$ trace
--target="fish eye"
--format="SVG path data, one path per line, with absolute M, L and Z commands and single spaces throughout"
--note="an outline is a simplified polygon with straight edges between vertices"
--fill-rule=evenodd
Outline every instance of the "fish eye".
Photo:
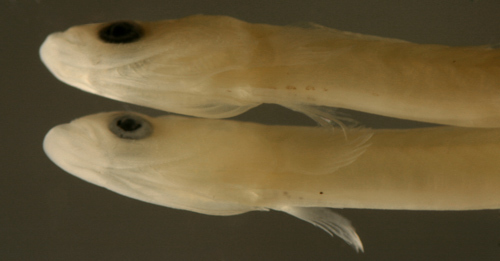
M 124 114 L 126 115 L 121 115 L 117 117 L 112 120 L 109 126 L 109 130 L 119 138 L 137 140 L 145 138 L 151 135 L 153 129 L 151 123 L 145 119 L 137 115 L 129 114 Z
M 138 24 L 134 22 L 128 21 L 118 21 L 110 24 L 99 31 L 99 36 L 102 41 L 109 43 L 130 43 L 139 40 L 143 36 L 143 32 L 142 27 Z

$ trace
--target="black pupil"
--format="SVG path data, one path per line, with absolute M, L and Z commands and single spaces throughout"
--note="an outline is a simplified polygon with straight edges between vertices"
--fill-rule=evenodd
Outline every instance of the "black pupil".
M 117 122 L 117 126 L 126 132 L 132 132 L 140 128 L 141 128 L 142 125 L 134 120 L 134 119 L 127 118 L 127 119 L 118 120 Z
M 133 42 L 137 40 L 142 37 L 142 31 L 141 27 L 137 24 L 132 22 L 124 21 L 116 22 L 109 25 L 102 29 L 99 33 L 99 37 L 104 41 L 108 43 L 128 43 Z

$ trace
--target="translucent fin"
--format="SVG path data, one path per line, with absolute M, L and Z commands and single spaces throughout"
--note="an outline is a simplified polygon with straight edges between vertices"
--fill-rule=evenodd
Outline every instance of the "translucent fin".
M 296 22 L 298 23 L 293 23 L 287 26 L 292 28 L 294 27 L 306 29 L 316 30 L 320 30 L 324 37 L 326 37 L 322 39 L 330 39 L 334 38 L 341 39 L 353 39 L 368 40 L 372 40 L 396 42 L 408 42 L 403 40 L 392 38 L 383 37 L 379 36 L 356 33 L 348 31 L 344 31 L 332 28 L 319 24 L 311 22 Z
M 335 109 L 324 107 L 301 105 L 287 106 L 293 110 L 301 112 L 305 114 L 318 123 L 323 128 L 331 129 L 332 133 L 329 138 L 322 141 L 321 144 L 309 144 L 309 147 L 313 147 L 314 153 L 303 149 L 299 150 L 293 147 L 285 149 L 287 156 L 290 160 L 286 163 L 291 172 L 299 172 L 308 175 L 321 175 L 330 174 L 343 167 L 350 165 L 360 157 L 367 149 L 370 145 L 369 141 L 375 131 L 359 126 L 358 122 L 350 118 L 343 116 L 339 116 Z M 303 144 L 302 148 L 308 148 L 308 144 Z M 341 134 L 336 132 L 342 130 Z M 331 144 L 329 147 L 325 144 Z
M 206 118 L 227 118 L 236 116 L 241 114 L 249 110 L 254 107 L 258 106 L 260 104 L 232 104 L 226 101 L 207 101 L 207 103 L 198 106 L 194 106 L 190 108 L 181 108 L 187 112 L 182 114 L 199 117 Z
M 489 44 L 477 46 L 471 46 L 474 48 L 485 49 L 489 50 L 498 49 L 500 48 L 500 43 L 496 43 L 492 44 Z
M 329 28 L 325 26 L 311 22 L 299 21 L 301 22 L 297 22 L 287 25 L 287 26 L 291 27 L 295 27 L 307 29 L 320 29 L 337 30 L 335 29 Z
M 323 127 L 333 128 L 340 127 L 345 135 L 347 128 L 354 128 L 359 127 L 359 123 L 355 120 L 339 113 L 336 108 L 308 105 L 295 104 L 293 105 L 287 104 L 283 106 L 295 111 L 299 112 L 304 114 L 315 121 L 319 125 Z
M 350 221 L 338 214 L 327 208 L 309 207 L 291 207 L 287 206 L 280 209 L 277 209 L 310 223 L 322 229 L 332 236 L 335 235 L 341 238 L 358 252 L 364 252 L 363 246 L 361 241 Z

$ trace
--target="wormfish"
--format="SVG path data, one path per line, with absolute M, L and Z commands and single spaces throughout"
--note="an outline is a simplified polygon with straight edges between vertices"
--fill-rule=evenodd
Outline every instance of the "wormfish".
M 329 208 L 341 208 L 411 210 L 471 210 L 500 208 L 500 129 L 440 127 L 404 130 L 368 129 L 354 126 L 342 132 L 323 127 L 285 126 L 273 126 L 227 120 L 190 118 L 170 115 L 154 118 L 134 112 L 110 112 L 90 115 L 53 128 L 46 135 L 43 146 L 46 153 L 53 162 L 64 170 L 84 180 L 123 195 L 154 204 L 211 215 L 234 215 L 252 211 L 282 211 L 313 224 L 343 239 L 358 251 L 363 251 L 363 245 L 350 222 Z
M 466 127 L 500 127 L 500 49 L 484 46 L 454 47 L 432 44 L 418 44 L 400 40 L 341 31 L 314 24 L 308 27 L 278 26 L 249 23 L 226 16 L 195 15 L 180 19 L 154 22 L 128 21 L 92 24 L 73 27 L 64 32 L 54 33 L 47 37 L 40 50 L 42 60 L 51 72 L 61 81 L 85 91 L 122 101 L 182 114 L 207 118 L 225 118 L 240 114 L 262 103 L 278 104 L 310 115 L 309 106 L 324 106 L 344 108 L 403 119 Z

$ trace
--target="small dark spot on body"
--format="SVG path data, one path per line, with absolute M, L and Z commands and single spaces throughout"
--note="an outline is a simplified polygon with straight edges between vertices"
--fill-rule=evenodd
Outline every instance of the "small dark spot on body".
M 453 60 L 452 63 L 456 63 L 456 60 Z
M 306 86 L 306 90 L 314 90 L 316 89 L 312 86 Z
M 289 85 L 285 87 L 287 88 L 285 89 L 292 90 L 296 90 L 297 88 L 293 86 Z
M 322 195 L 323 193 L 324 192 L 320 191 L 319 194 Z
M 227 92 L 231 92 L 231 90 L 226 90 Z

